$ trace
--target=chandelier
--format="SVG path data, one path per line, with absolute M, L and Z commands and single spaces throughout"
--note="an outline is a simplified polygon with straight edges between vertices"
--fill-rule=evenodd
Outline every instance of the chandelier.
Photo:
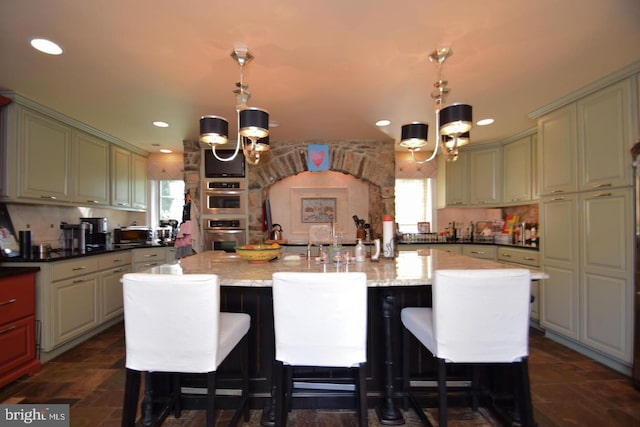
M 403 125 L 401 129 L 401 138 L 400 145 L 406 148 L 411 152 L 412 160 L 418 163 L 425 163 L 435 159 L 439 147 L 448 161 L 455 161 L 458 156 L 458 148 L 470 142 L 469 132 L 472 126 L 472 107 L 467 104 L 453 104 L 443 107 L 450 92 L 447 81 L 443 79 L 443 65 L 446 59 L 452 55 L 452 50 L 448 48 L 439 48 L 429 54 L 429 60 L 438 65 L 438 79 L 434 84 L 435 89 L 431 92 L 431 97 L 435 100 L 436 106 L 435 112 L 436 118 L 436 137 L 439 141 L 435 145 L 432 155 L 428 158 L 421 161 L 416 158 L 415 153 L 428 144 L 428 124 L 416 122 Z
M 248 89 L 248 85 L 244 84 L 243 77 L 243 69 L 254 57 L 247 48 L 235 48 L 231 54 L 232 58 L 238 63 L 240 71 L 240 81 L 236 83 L 236 88 L 233 92 L 236 102 L 236 107 L 238 130 L 235 151 L 230 157 L 222 158 L 216 152 L 216 148 L 228 143 L 228 121 L 223 117 L 212 115 L 200 117 L 200 142 L 208 144 L 216 158 L 221 161 L 231 161 L 237 156 L 241 148 L 247 162 L 252 165 L 257 165 L 260 160 L 260 154 L 269 150 L 269 113 L 265 110 L 258 108 L 248 107 L 247 103 L 251 95 Z

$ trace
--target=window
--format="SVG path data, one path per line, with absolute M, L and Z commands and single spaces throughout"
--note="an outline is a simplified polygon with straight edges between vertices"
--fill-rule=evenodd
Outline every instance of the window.
M 180 180 L 159 180 L 159 211 L 159 220 L 164 220 L 175 219 L 180 223 L 182 220 L 182 213 L 185 202 L 184 185 L 184 181 Z
M 400 231 L 404 233 L 418 233 L 417 222 L 431 222 L 433 231 L 434 227 L 433 220 L 433 180 L 430 178 L 422 179 L 395 179 L 395 205 L 396 213 L 395 217 Z

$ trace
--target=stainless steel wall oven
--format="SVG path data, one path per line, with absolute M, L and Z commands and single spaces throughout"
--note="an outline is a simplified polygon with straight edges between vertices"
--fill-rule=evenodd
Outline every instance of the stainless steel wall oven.
M 247 194 L 244 180 L 230 180 L 220 181 L 206 180 L 203 185 L 203 215 L 246 215 Z
M 228 218 L 203 218 L 203 232 L 204 236 L 205 250 L 222 250 L 226 252 L 234 252 L 236 246 L 245 245 L 247 241 L 246 218 Z

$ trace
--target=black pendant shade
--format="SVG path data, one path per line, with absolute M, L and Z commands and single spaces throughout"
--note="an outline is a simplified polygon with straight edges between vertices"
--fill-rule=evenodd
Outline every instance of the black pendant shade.
M 200 141 L 204 143 L 215 144 L 223 144 L 227 142 L 228 138 L 228 122 L 225 118 L 217 116 L 203 116 L 200 120 Z
M 439 126 L 441 135 L 450 135 L 461 134 L 467 132 L 471 129 L 473 121 L 472 116 L 472 107 L 467 104 L 453 104 L 442 109 L 439 113 Z
M 415 148 L 420 147 L 426 145 L 428 137 L 428 125 L 423 123 L 412 123 L 410 124 L 406 124 L 401 127 L 401 138 L 400 145 L 404 147 L 411 148 Z
M 268 111 L 257 108 L 249 108 L 239 111 L 239 118 L 240 134 L 245 137 L 252 139 L 257 139 L 266 137 L 269 133 L 269 116 Z

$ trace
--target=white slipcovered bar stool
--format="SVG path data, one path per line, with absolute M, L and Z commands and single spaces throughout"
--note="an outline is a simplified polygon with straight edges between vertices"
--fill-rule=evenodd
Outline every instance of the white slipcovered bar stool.
M 278 272 L 273 274 L 273 299 L 275 342 L 275 370 L 274 374 L 275 394 L 275 427 L 286 426 L 287 419 L 293 387 L 291 383 L 291 371 L 294 366 L 353 368 L 357 369 L 357 378 L 355 386 L 360 426 L 367 426 L 367 394 L 365 369 L 367 358 L 367 291 L 366 274 L 361 272 L 317 273 L 311 272 Z
M 235 347 L 239 346 L 242 372 L 240 404 L 231 422 L 237 422 L 242 411 L 246 422 L 249 418 L 248 405 L 248 390 L 247 335 L 250 325 L 250 316 L 246 314 L 220 312 L 220 295 L 219 276 L 211 274 L 171 275 L 165 274 L 127 273 L 123 277 L 126 354 L 126 379 L 122 421 L 122 426 L 134 426 L 140 388 L 140 372 L 160 372 L 173 373 L 172 398 L 170 405 L 176 417 L 180 417 L 180 387 L 178 373 L 207 373 L 207 403 L 206 426 L 214 427 L 215 419 L 216 370 Z
M 437 358 L 439 427 L 447 426 L 446 363 L 488 364 L 501 363 L 514 365 L 518 373 L 516 377 L 515 406 L 520 413 L 520 421 L 523 426 L 533 425 L 533 420 L 527 364 L 529 330 L 530 272 L 525 269 L 486 269 L 482 270 L 439 270 L 435 272 L 432 288 L 432 308 L 410 307 L 401 309 L 401 318 L 403 326 L 403 375 L 405 406 L 409 400 L 425 425 L 431 425 L 411 391 L 409 372 L 409 343 L 411 334 Z M 477 391 L 477 364 L 474 368 L 472 389 Z M 473 410 L 477 410 L 477 397 L 474 391 L 472 403 Z

